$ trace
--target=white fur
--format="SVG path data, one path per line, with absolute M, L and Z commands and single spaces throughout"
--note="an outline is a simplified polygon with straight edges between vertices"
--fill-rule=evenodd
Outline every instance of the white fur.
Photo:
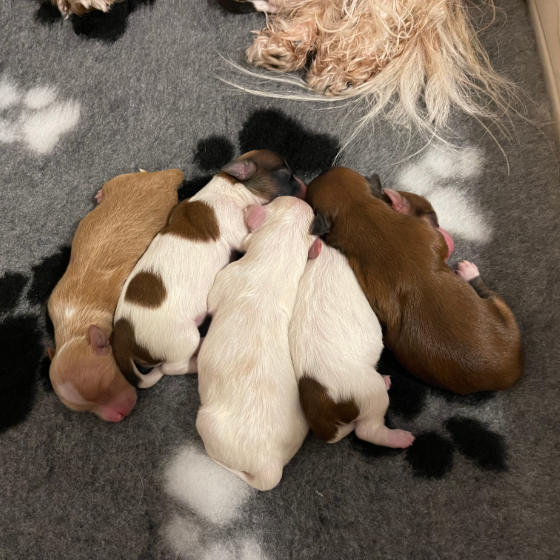
M 383 348 L 381 327 L 345 257 L 333 248 L 323 244 L 323 249 L 317 258 L 308 262 L 300 283 L 289 332 L 291 354 L 297 379 L 307 375 L 320 383 L 336 403 L 352 399 L 359 409 L 359 415 L 353 423 L 340 426 L 331 443 L 339 440 L 355 429 L 357 436 L 376 444 L 401 448 L 407 445 L 393 445 L 400 435 L 412 444 L 412 435 L 398 430 L 389 430 L 383 422 L 389 401 L 385 381 L 375 368 Z
M 178 451 L 170 461 L 165 470 L 165 488 L 167 493 L 188 506 L 196 513 L 216 525 L 225 525 L 239 516 L 242 506 L 251 495 L 253 491 L 234 475 L 217 465 L 204 454 L 193 446 L 185 446 Z
M 300 407 L 297 387 L 289 350 L 288 327 L 297 292 L 297 285 L 303 272 L 313 238 L 308 233 L 313 214 L 311 208 L 302 201 L 291 197 L 279 197 L 265 207 L 267 214 L 264 224 L 247 238 L 245 257 L 231 264 L 218 275 L 209 297 L 209 309 L 213 319 L 198 358 L 200 407 L 197 419 L 197 427 L 210 457 L 239 476 L 249 484 L 260 490 L 270 490 L 280 482 L 284 466 L 299 449 L 307 432 L 307 426 Z
M 192 359 L 199 347 L 200 337 L 196 321 L 207 314 L 207 297 L 218 271 L 228 264 L 232 249 L 239 250 L 247 231 L 243 212 L 244 208 L 253 203 L 261 204 L 263 200 L 251 192 L 241 183 L 234 184 L 218 174 L 201 190 L 188 200 L 204 202 L 214 210 L 220 230 L 220 238 L 216 241 L 197 241 L 167 233 L 156 236 L 126 281 L 117 306 L 114 321 L 125 318 L 133 325 L 136 341 L 152 355 L 162 360 L 161 365 L 142 377 L 138 387 L 144 388 L 152 386 L 164 375 L 182 374 L 193 371 Z M 147 308 L 126 300 L 124 295 L 133 276 L 142 271 L 156 272 L 161 278 L 166 290 L 166 298 L 158 308 Z

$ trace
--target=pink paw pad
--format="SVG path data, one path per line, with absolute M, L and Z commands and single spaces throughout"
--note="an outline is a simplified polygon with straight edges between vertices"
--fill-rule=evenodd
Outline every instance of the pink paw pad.
M 457 270 L 457 274 L 463 279 L 468 282 L 480 275 L 479 271 L 476 265 L 468 261 L 461 261 L 458 265 Z
M 388 375 L 384 375 L 383 377 L 386 387 L 387 390 L 389 390 L 391 386 L 391 377 Z

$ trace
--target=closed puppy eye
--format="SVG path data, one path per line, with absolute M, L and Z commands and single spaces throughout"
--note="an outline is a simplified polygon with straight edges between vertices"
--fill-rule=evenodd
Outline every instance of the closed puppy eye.
M 146 365 L 140 364 L 137 362 L 133 360 L 133 364 L 138 373 L 142 375 L 145 375 L 151 372 L 156 366 L 157 365 Z

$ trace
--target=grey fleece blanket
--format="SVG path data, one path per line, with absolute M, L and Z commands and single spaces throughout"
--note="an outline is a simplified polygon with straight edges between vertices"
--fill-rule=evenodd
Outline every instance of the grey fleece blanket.
M 194 427 L 198 403 L 196 376 L 170 377 L 142 393 L 131 417 L 115 425 L 64 409 L 49 386 L 45 353 L 51 337 L 44 302 L 67 264 L 69 244 L 78 222 L 93 206 L 92 196 L 109 177 L 139 169 L 182 168 L 187 176 L 181 195 L 193 194 L 217 167 L 245 150 L 264 146 L 284 152 L 296 171 L 307 180 L 330 165 L 343 139 L 351 132 L 357 115 L 312 104 L 267 99 L 241 94 L 216 79 L 237 77 L 221 56 L 240 62 L 263 15 L 228 15 L 213 1 L 139 0 L 120 3 L 111 14 L 62 21 L 48 5 L 29 0 L 3 0 L 0 6 L 0 232 L 0 559 L 258 559 L 480 558 L 555 559 L 560 552 L 558 493 L 559 439 L 557 425 L 559 338 L 560 182 L 556 148 L 544 125 L 552 116 L 527 10 L 522 0 L 501 0 L 498 22 L 482 35 L 493 64 L 521 86 L 527 95 L 527 120 L 514 116 L 509 139 L 499 136 L 502 150 L 479 124 L 456 113 L 451 124 L 456 149 L 426 142 L 380 120 L 350 145 L 339 162 L 365 173 L 378 172 L 385 184 L 427 195 L 457 244 L 453 258 L 476 261 L 490 286 L 501 293 L 514 309 L 524 336 L 526 376 L 513 390 L 460 398 L 429 387 L 411 377 L 386 353 L 378 369 L 393 376 L 388 423 L 414 432 L 416 444 L 405 452 L 379 448 L 350 437 L 332 446 L 309 436 L 273 491 L 260 494 L 209 461 Z

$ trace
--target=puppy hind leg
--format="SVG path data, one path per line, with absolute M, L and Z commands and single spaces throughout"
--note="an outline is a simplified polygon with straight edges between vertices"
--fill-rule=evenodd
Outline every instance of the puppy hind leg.
M 385 424 L 384 417 L 388 407 L 389 401 L 387 391 L 390 386 L 390 380 L 389 376 L 381 376 L 376 372 L 372 372 L 369 390 L 364 399 L 360 399 L 360 407 L 361 413 L 356 423 L 355 434 L 361 439 L 377 445 L 394 448 L 405 448 L 410 446 L 414 442 L 414 437 L 410 432 L 402 430 L 388 428 Z
M 390 429 L 381 422 L 375 422 L 364 420 L 358 420 L 355 431 L 357 437 L 361 439 L 377 445 L 393 448 L 408 448 L 414 441 L 414 436 L 408 431 L 397 429 Z

